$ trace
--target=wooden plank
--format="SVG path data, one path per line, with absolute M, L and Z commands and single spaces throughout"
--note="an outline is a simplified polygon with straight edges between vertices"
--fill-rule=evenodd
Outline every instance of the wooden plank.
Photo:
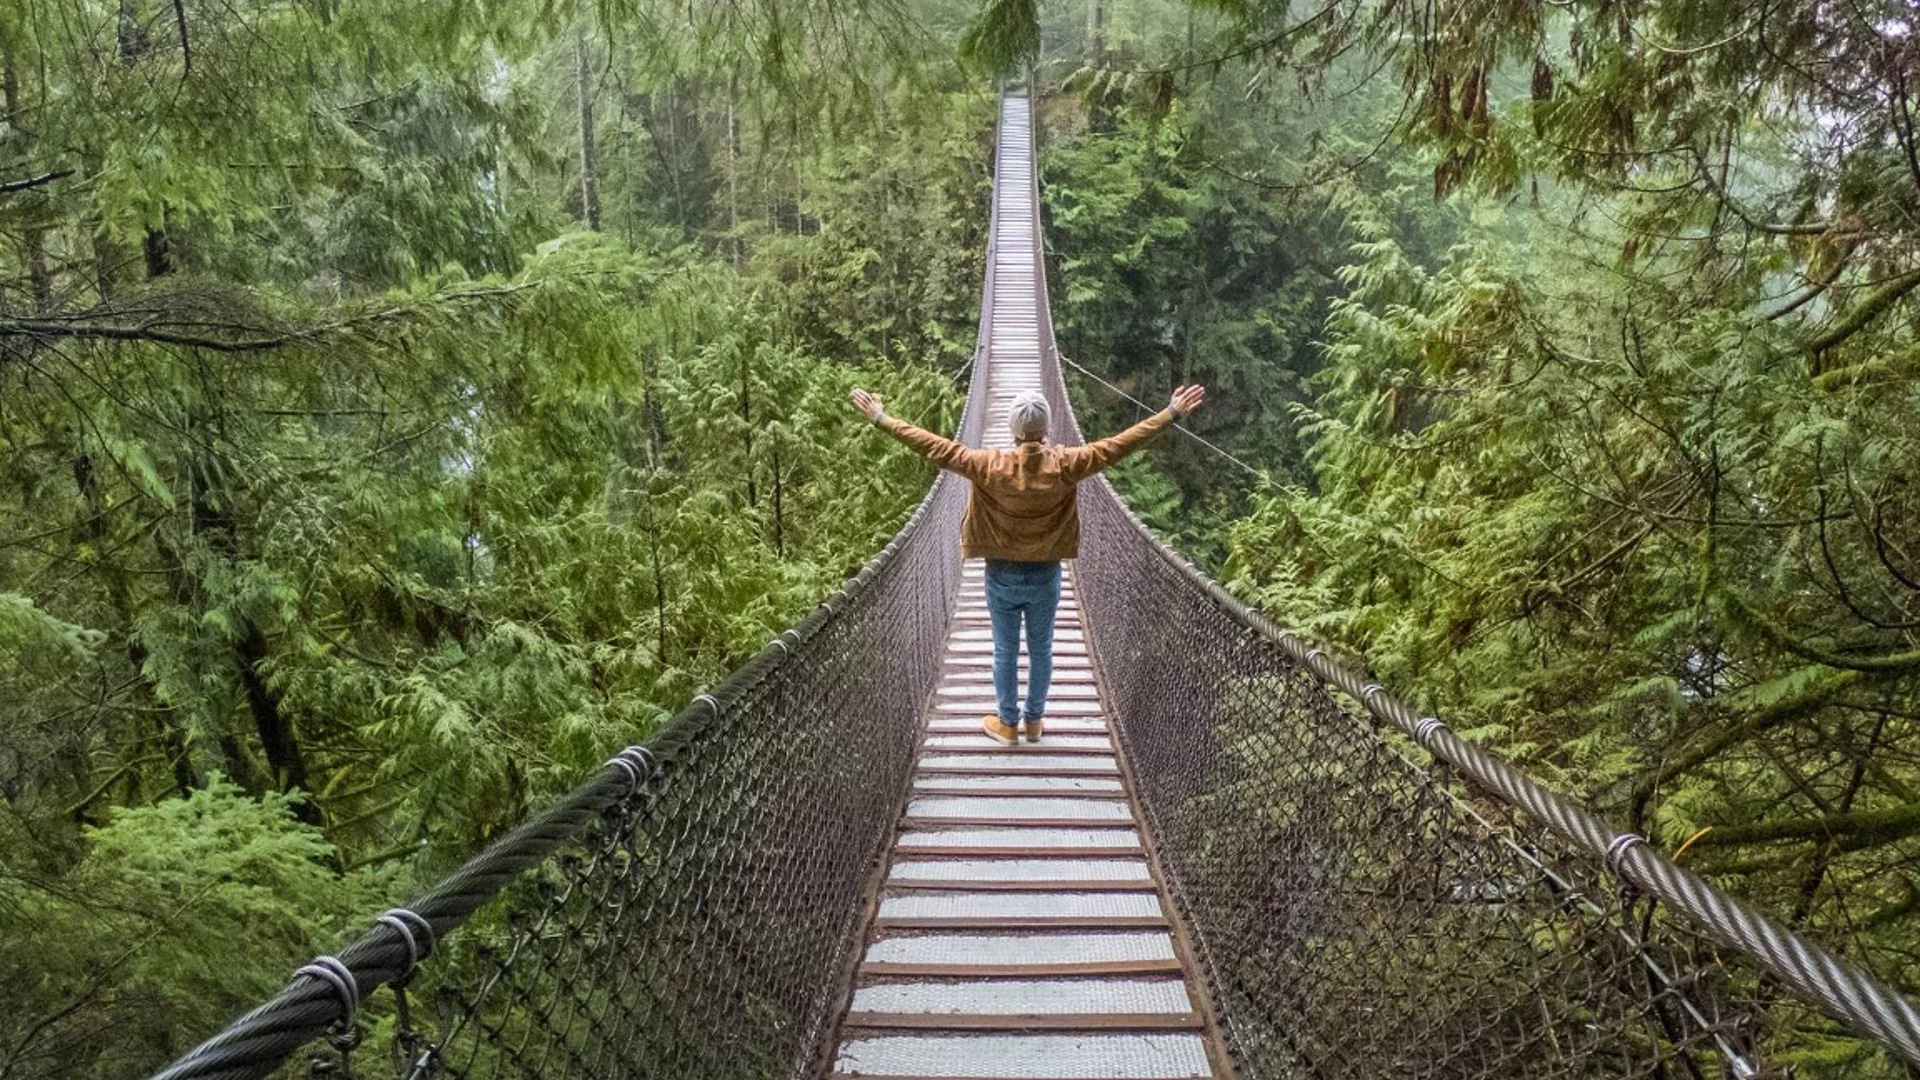
M 1053 818 L 966 816 L 915 816 L 902 817 L 900 826 L 906 830 L 953 827 L 1092 829 L 1111 828 L 1135 829 L 1135 823 L 1130 819 L 1096 818 Z
M 956 699 L 938 699 L 926 713 L 929 717 L 981 719 L 998 711 L 994 698 L 990 695 L 970 700 Z M 1084 699 L 1063 699 L 1049 702 L 1044 719 L 1106 719 L 1107 714 L 1099 701 Z
M 900 879 L 889 877 L 882 886 L 887 890 L 960 892 L 1158 892 L 1158 884 L 1150 879 L 1094 880 L 1071 880 L 1035 879 L 996 881 L 973 879 Z
M 1145 974 L 1181 974 L 1183 969 L 1177 959 L 1140 960 L 1020 965 L 969 965 L 869 962 L 863 962 L 859 969 L 861 977 L 963 978 L 1001 979 L 1014 978 L 1069 978 Z
M 969 766 L 942 766 L 920 764 L 916 768 L 916 777 L 959 776 L 1008 777 L 1052 777 L 1118 779 L 1120 775 L 1115 769 L 1062 768 L 1039 768 L 1016 766 L 993 768 Z M 1045 752 L 1046 745 L 1043 741 L 1034 752 Z M 944 757 L 945 748 L 930 748 Z M 1008 752 L 1019 752 L 1010 747 L 1001 747 Z
M 993 798 L 1043 798 L 1048 799 L 1067 798 L 1126 802 L 1130 799 L 1124 790 L 1101 791 L 1084 791 L 1069 789 L 1039 788 L 1033 789 L 984 789 L 955 785 L 930 785 L 914 786 L 911 790 L 913 797 L 930 796 L 939 796 Z
M 1023 742 L 1017 747 L 1004 744 L 990 738 L 982 731 L 979 742 L 949 745 L 935 744 L 927 747 L 927 753 L 941 756 L 962 755 L 988 755 L 1027 752 L 1037 755 L 1058 756 L 1095 756 L 1113 759 L 1116 752 L 1112 746 L 1077 746 L 1045 742 L 1033 744 Z M 1090 732 L 1077 733 L 1061 731 L 1059 735 L 1076 734 L 1097 734 Z M 941 734 L 966 734 L 966 732 L 941 732 Z
M 947 648 L 947 655 L 968 655 L 991 656 L 994 646 L 990 640 L 958 640 L 950 643 Z M 1089 655 L 1083 641 L 1055 642 L 1053 652 L 1056 657 L 1067 657 L 1075 659 L 1084 659 Z
M 1102 1032 L 1129 1031 L 1196 1030 L 1205 1027 L 1202 1018 L 1193 1013 L 1052 1013 L 991 1014 L 850 1012 L 844 1024 L 849 1028 L 972 1031 L 990 1030 L 1023 1033 L 1062 1031 L 1091 1031 Z
M 826 1080 L 984 1080 L 977 1076 L 922 1074 L 910 1075 L 865 1073 L 849 1074 L 836 1072 L 830 1074 Z M 1054 1076 L 1050 1077 L 996 1077 L 991 1080 L 1112 1080 L 1103 1076 L 1068 1077 Z M 1194 1078 L 1174 1077 L 1148 1077 L 1141 1080 L 1216 1080 L 1225 1074 L 1214 1073 L 1207 1077 Z
M 1024 915 L 911 917 L 889 917 L 882 915 L 875 920 L 873 926 L 884 931 L 923 930 L 1015 930 L 1023 932 L 1037 930 L 1164 930 L 1170 926 L 1164 916 L 1075 916 L 1033 917 Z
M 1138 846 L 1070 846 L 1044 847 L 1011 845 L 991 846 L 897 845 L 893 849 L 895 858 L 929 856 L 943 857 L 1020 858 L 1090 858 L 1139 857 L 1144 849 Z

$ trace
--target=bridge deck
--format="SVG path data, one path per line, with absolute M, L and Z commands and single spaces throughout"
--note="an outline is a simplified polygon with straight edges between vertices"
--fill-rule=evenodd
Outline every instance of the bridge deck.
M 957 612 L 949 630 L 943 676 L 928 713 L 910 798 L 876 905 L 834 1066 L 836 1077 L 1088 1080 L 1225 1076 L 1184 955 L 1104 713 L 1069 569 L 1056 629 L 1055 674 L 1043 743 L 1005 748 L 979 732 L 981 716 L 993 710 L 990 637 L 981 565 L 966 566 Z M 1003 105 L 998 152 L 986 443 L 1007 446 L 1006 404 L 1016 392 L 1042 388 L 1028 100 L 1009 96 Z

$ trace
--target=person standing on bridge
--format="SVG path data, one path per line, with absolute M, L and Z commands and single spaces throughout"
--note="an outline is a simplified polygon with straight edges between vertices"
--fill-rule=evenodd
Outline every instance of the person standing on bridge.
M 1023 719 L 1028 743 L 1040 742 L 1051 674 L 1054 620 L 1060 596 L 1062 560 L 1077 557 L 1080 533 L 1077 511 L 1077 484 L 1119 462 L 1176 420 L 1192 412 L 1204 400 L 1204 386 L 1178 387 L 1165 410 L 1114 436 L 1085 446 L 1064 447 L 1046 442 L 1050 419 L 1048 402 L 1039 392 L 1021 392 L 1008 405 L 1008 426 L 1016 445 L 1011 449 L 969 447 L 886 415 L 880 399 L 862 388 L 852 391 L 853 404 L 871 421 L 939 467 L 969 479 L 972 491 L 961 530 L 963 558 L 985 558 L 985 593 L 992 626 L 997 714 L 983 718 L 984 733 L 1004 745 L 1015 745 Z M 1030 668 L 1024 715 L 1019 707 L 1017 670 L 1021 622 L 1025 622 Z

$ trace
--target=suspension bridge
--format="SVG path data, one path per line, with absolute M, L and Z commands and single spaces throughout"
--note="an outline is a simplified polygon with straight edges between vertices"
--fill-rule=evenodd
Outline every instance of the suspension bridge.
M 981 569 L 958 558 L 966 482 L 942 474 L 902 530 L 845 588 L 642 745 L 623 750 L 589 781 L 409 905 L 385 912 L 341 951 L 300 968 L 282 991 L 157 1074 L 165 1080 L 239 1080 L 288 1072 L 475 1077 L 1105 1080 L 1199 1077 L 1769 1077 L 1809 1038 L 1855 1039 L 1881 1053 L 1888 1076 L 1920 1066 L 1920 1012 L 1884 984 L 1525 776 L 1236 600 L 1147 532 L 1103 479 L 1082 485 L 1083 548 L 1064 585 L 1046 741 L 1006 749 L 976 733 L 993 695 Z M 1002 98 L 980 341 L 959 437 L 975 445 L 1009 443 L 1004 404 L 1022 389 L 1049 395 L 1061 441 L 1079 442 L 1052 335 L 1039 233 L 1030 101 Z

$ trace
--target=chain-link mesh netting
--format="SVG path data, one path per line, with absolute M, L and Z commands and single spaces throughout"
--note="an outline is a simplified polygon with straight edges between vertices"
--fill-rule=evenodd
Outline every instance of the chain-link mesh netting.
M 1247 1077 L 1317 1076 L 1481 1077 L 1720 1076 L 1715 1036 L 1747 1061 L 1753 1061 L 1754 1005 L 1620 897 L 1604 876 L 1538 831 L 1517 833 L 1511 845 L 1482 818 L 1505 816 L 1471 795 L 1451 774 L 1411 762 L 1415 754 L 1361 723 L 1279 647 L 1198 590 L 1182 571 L 1144 550 L 1132 523 L 1109 497 L 1088 492 L 1081 503 L 1086 540 L 1078 570 L 1118 731 L 1174 898 L 1187 919 L 1234 1055 Z
M 1920 1047 L 1920 1024 L 1908 1003 L 1666 860 L 1446 731 L 1239 604 L 1149 534 L 1103 480 L 1080 491 L 1083 545 L 1076 573 L 1113 722 L 1174 901 L 1187 926 L 1231 1054 L 1244 1077 L 1379 1077 L 1432 1078 L 1905 1076 Z M 1080 437 L 1054 361 L 1049 364 L 1050 394 L 1073 442 Z M 1837 1016 L 1879 1039 L 1846 1033 Z
M 946 610 L 958 581 L 950 521 L 964 486 L 943 482 L 921 527 L 865 586 L 845 598 L 788 662 L 772 668 L 695 732 L 650 746 L 659 761 L 637 797 L 619 804 L 587 841 L 518 883 L 504 904 L 506 924 L 456 939 L 464 960 L 438 978 L 420 1040 L 431 1040 L 436 1069 L 458 1077 L 634 1077 L 706 1080 L 808 1076 L 836 1012 L 864 912 L 863 897 L 905 796 L 921 710 L 937 671 Z

